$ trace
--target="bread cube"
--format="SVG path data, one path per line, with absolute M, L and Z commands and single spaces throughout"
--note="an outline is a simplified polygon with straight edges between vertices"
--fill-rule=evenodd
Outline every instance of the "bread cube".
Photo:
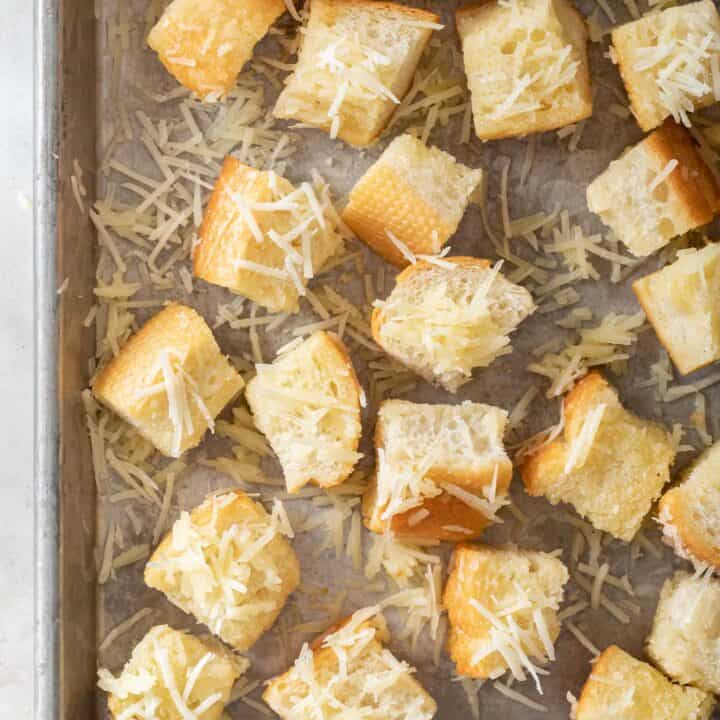
M 647 131 L 659 126 L 669 116 L 690 127 L 689 113 L 720 100 L 720 92 L 713 69 L 720 60 L 720 15 L 712 0 L 701 1 L 646 14 L 639 19 L 616 28 L 612 32 L 614 55 L 631 102 L 631 108 L 641 128 Z
M 246 397 L 257 427 L 268 439 L 282 466 L 288 491 L 295 492 L 311 482 L 324 488 L 341 484 L 352 472 L 361 455 L 357 452 L 361 433 L 361 388 L 345 346 L 335 334 L 318 331 L 296 347 L 280 356 L 271 365 L 256 365 L 257 375 L 248 383 Z
M 271 627 L 299 582 L 300 568 L 296 554 L 284 535 L 292 532 L 284 523 L 284 516 L 277 507 L 270 516 L 263 507 L 239 490 L 222 495 L 211 497 L 191 512 L 183 512 L 171 530 L 161 542 L 146 565 L 145 581 L 148 586 L 161 591 L 175 605 L 209 627 L 211 631 L 238 651 L 246 651 Z
M 377 139 L 410 86 L 422 53 L 439 18 L 433 13 L 391 2 L 377 2 L 373 0 L 313 0 L 297 63 L 273 111 L 276 118 L 297 120 L 304 124 L 322 129 L 354 146 L 368 146 Z
M 655 615 L 652 630 L 647 641 L 647 652 L 654 663 L 676 682 L 686 685 L 691 685 L 720 696 L 720 580 L 678 572 L 664 583 Z
M 592 98 L 587 51 L 588 32 L 583 17 L 568 0 L 515 0 L 511 2 L 487 1 L 459 9 L 456 16 L 470 92 L 475 131 L 480 140 L 490 140 L 556 129 L 589 118 L 592 113 Z
M 577 720 L 651 720 L 710 720 L 714 702 L 711 696 L 694 688 L 688 688 L 673 684 L 650 665 L 634 658 L 616 646 L 609 646 L 596 660 L 576 705 L 573 717 Z
M 688 130 L 669 121 L 611 163 L 607 169 L 587 187 L 587 201 L 589 209 L 600 216 L 603 221 L 637 258 L 647 256 L 669 243 L 673 238 L 710 222 L 720 207 L 720 188 Z
M 325 197 L 318 197 L 310 184 L 304 182 L 297 190 L 285 179 L 272 172 L 258 171 L 229 156 L 225 160 L 205 213 L 193 259 L 193 272 L 198 277 L 247 297 L 272 311 L 297 313 L 299 296 L 304 295 L 307 283 L 322 267 L 328 259 L 342 248 L 343 240 L 337 230 L 334 214 Z
M 251 58 L 255 45 L 264 37 L 274 22 L 287 9 L 284 0 L 172 0 L 146 39 L 149 46 L 158 53 L 160 61 L 177 80 L 201 99 L 210 101 L 220 99 L 232 89 L 238 75 L 247 61 Z
M 375 341 L 389 354 L 430 382 L 435 382 L 454 394 L 471 376 L 473 368 L 489 366 L 497 357 L 511 352 L 509 336 L 535 308 L 531 295 L 525 288 L 510 282 L 485 260 L 467 257 L 445 258 L 441 264 L 419 260 L 397 276 L 395 288 L 385 301 L 377 301 L 372 317 L 372 330 Z
M 669 478 L 669 469 L 676 455 L 671 435 L 660 425 L 640 418 L 623 408 L 616 392 L 598 372 L 590 372 L 564 398 L 564 437 L 542 447 L 526 458 L 521 467 L 521 473 L 528 495 L 544 496 L 553 504 L 568 502 L 596 528 L 624 541 L 632 540 Z
M 228 651 L 220 643 L 209 638 L 201 639 L 161 624 L 152 628 L 134 649 L 120 676 L 116 678 L 106 669 L 99 670 L 99 687 L 109 693 L 108 705 L 111 715 L 118 720 L 129 718 L 161 718 L 165 720 L 185 720 L 190 717 L 200 720 L 217 720 L 221 717 L 235 681 L 247 670 L 249 664 L 247 660 Z
M 679 556 L 691 561 L 699 568 L 710 566 L 720 572 L 720 443 L 716 443 L 705 451 L 690 467 L 684 474 L 683 482 L 665 493 L 659 502 L 659 521 L 662 527 L 664 538 Z
M 120 416 L 166 456 L 177 457 L 199 444 L 207 429 L 214 430 L 214 420 L 228 403 L 235 398 L 244 386 L 242 378 L 221 351 L 210 329 L 202 317 L 190 307 L 174 304 L 167 307 L 153 317 L 122 347 L 117 355 L 104 369 L 95 381 L 93 392 L 96 398 Z
M 459 540 L 477 537 L 495 520 L 495 514 L 503 504 L 512 478 L 512 464 L 503 447 L 503 436 L 508 414 L 500 408 L 467 401 L 459 405 L 423 404 L 397 400 L 385 400 L 379 409 L 375 432 L 377 477 L 364 496 L 363 509 L 366 527 L 381 534 L 389 529 L 396 537 L 447 540 Z
M 658 337 L 680 372 L 685 375 L 720 359 L 720 310 L 716 301 L 720 294 L 720 244 L 712 244 L 700 250 L 690 249 L 683 251 L 674 263 L 633 283 L 633 289 Z
M 405 267 L 409 261 L 392 238 L 396 238 L 414 254 L 437 255 L 448 240 L 456 231 L 473 193 L 483 178 L 482 170 L 473 170 L 458 162 L 449 154 L 437 148 L 429 147 L 411 135 L 405 134 L 394 139 L 376 162 L 353 188 L 342 216 L 344 221 L 363 242 L 389 262 L 399 267 Z
M 448 613 L 449 627 L 447 649 L 460 675 L 476 678 L 498 678 L 510 670 L 515 680 L 525 680 L 528 673 L 537 680 L 536 667 L 555 659 L 554 644 L 561 630 L 557 613 L 569 575 L 565 566 L 559 559 L 541 552 L 513 549 L 502 549 L 460 543 L 454 552 L 443 601 Z
M 434 700 L 413 677 L 414 669 L 405 662 L 397 659 L 385 646 L 391 639 L 382 615 L 377 615 L 378 608 L 369 608 L 357 612 L 338 627 L 332 628 L 311 645 L 305 644 L 293 667 L 284 674 L 269 681 L 262 698 L 282 720 L 316 720 L 319 716 L 326 720 L 340 720 L 351 716 L 371 720 L 432 720 L 437 710 Z

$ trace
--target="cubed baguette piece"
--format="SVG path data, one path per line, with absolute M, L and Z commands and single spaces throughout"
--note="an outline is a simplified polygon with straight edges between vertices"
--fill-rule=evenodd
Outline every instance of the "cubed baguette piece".
M 202 100 L 219 100 L 232 89 L 239 73 L 252 55 L 255 46 L 266 34 L 274 22 L 287 9 L 284 0 L 173 0 L 149 34 L 147 40 L 149 46 L 156 51 L 163 65 L 179 82 Z
M 526 458 L 521 466 L 521 473 L 528 495 L 545 497 L 553 504 L 568 502 L 598 529 L 626 541 L 632 540 L 669 478 L 669 470 L 676 454 L 671 435 L 658 424 L 640 418 L 624 409 L 614 388 L 597 372 L 590 372 L 564 398 L 564 437 L 541 447 Z
M 343 240 L 337 228 L 337 217 L 324 188 L 318 194 L 312 185 L 304 182 L 298 189 L 277 173 L 259 171 L 243 164 L 233 157 L 227 157 L 208 204 L 199 233 L 199 243 L 193 253 L 193 272 L 198 277 L 247 297 L 272 311 L 298 312 L 300 297 L 309 281 L 328 259 L 342 248 Z
M 592 115 L 592 98 L 587 51 L 587 29 L 584 19 L 568 0 L 513 0 L 509 2 L 491 0 L 459 9 L 456 16 L 470 92 L 476 134 L 482 141 L 551 130 L 586 119 Z
M 101 372 L 93 386 L 94 396 L 133 426 L 164 455 L 175 457 L 198 445 L 208 428 L 214 429 L 214 420 L 227 404 L 237 396 L 244 386 L 243 380 L 221 351 L 210 329 L 202 317 L 190 307 L 176 304 L 167 307 L 153 317 L 121 348 L 119 353 Z
M 718 69 L 720 60 L 720 15 L 712 0 L 701 1 L 665 9 L 658 13 L 650 13 L 639 19 L 616 28 L 611 32 L 614 55 L 631 102 L 631 109 L 642 129 L 648 131 L 662 124 L 665 119 L 671 116 L 678 122 L 690 126 L 689 113 L 720 100 Z
M 350 475 L 361 455 L 357 452 L 361 433 L 360 411 L 362 390 L 346 348 L 336 335 L 319 330 L 301 344 L 281 355 L 271 365 L 256 365 L 257 374 L 248 384 L 246 396 L 257 427 L 267 438 L 281 463 L 289 492 L 295 492 L 309 483 L 330 487 L 340 484 Z
M 348 204 L 342 214 L 343 220 L 363 242 L 388 261 L 399 267 L 407 266 L 410 260 L 394 240 L 404 244 L 413 255 L 436 255 L 456 231 L 473 193 L 483 178 L 482 170 L 474 170 L 458 162 L 449 154 L 437 148 L 427 146 L 408 133 L 394 139 L 376 162 L 357 183 L 350 194 Z
M 625 152 L 587 187 L 587 201 L 589 209 L 600 217 L 635 256 L 641 257 L 649 255 L 669 243 L 673 238 L 710 222 L 720 207 L 720 188 L 687 129 L 668 121 L 642 141 Z
M 694 686 L 720 696 L 720 580 L 708 577 L 701 577 L 679 572 L 664 583 L 655 615 L 652 630 L 647 642 L 648 655 L 666 674 L 681 684 Z
M 681 373 L 688 374 L 720 359 L 720 308 L 717 303 L 720 296 L 720 243 L 709 245 L 701 250 L 691 249 L 683 251 L 676 261 L 660 270 L 635 281 L 633 289 L 658 337 Z
M 320 716 L 327 720 L 340 720 L 349 716 L 373 720 L 432 720 L 437 708 L 434 700 L 413 677 L 414 669 L 405 662 L 397 659 L 384 645 L 391 639 L 382 615 L 377 614 L 379 608 L 369 608 L 357 612 L 338 627 L 332 628 L 311 645 L 305 644 L 293 667 L 284 674 L 269 681 L 263 699 L 282 720 L 314 720 Z
M 574 720 L 685 720 L 709 720 L 714 706 L 712 696 L 697 689 L 675 685 L 653 667 L 632 657 L 616 646 L 609 646 L 597 659 L 590 674 L 583 687 L 581 695 L 574 709 Z
M 545 553 L 515 549 L 499 549 L 479 545 L 461 544 L 455 549 L 443 600 L 449 619 L 448 651 L 460 675 L 476 678 L 498 678 L 510 670 L 516 680 L 523 680 L 531 674 L 537 682 L 536 667 L 555 659 L 554 643 L 561 631 L 557 613 L 569 575 L 566 566 L 558 559 Z
M 509 336 L 535 308 L 531 295 L 526 289 L 509 281 L 486 260 L 466 257 L 445 258 L 441 265 L 421 260 L 410 266 L 397 276 L 395 288 L 385 301 L 378 301 L 372 316 L 372 330 L 375 340 L 386 352 L 430 382 L 436 383 L 453 393 L 471 377 L 473 368 L 489 366 L 498 356 L 511 352 Z
M 189 513 L 184 511 L 148 561 L 145 571 L 145 584 L 164 593 L 171 602 L 209 627 L 211 631 L 238 651 L 248 650 L 274 622 L 299 582 L 300 568 L 296 554 L 284 535 L 291 536 L 292 531 L 279 503 L 270 514 L 240 490 L 222 495 L 213 496 Z
M 106 669 L 99 670 L 99 687 L 109 693 L 108 706 L 113 718 L 161 718 L 165 720 L 186 720 L 190 717 L 200 720 L 217 720 L 221 717 L 235 681 L 247 670 L 249 663 L 245 658 L 233 654 L 211 638 L 199 638 L 165 625 L 153 627 L 137 645 L 119 677 L 115 677 Z
M 659 519 L 666 542 L 673 547 L 678 555 L 693 562 L 698 568 L 711 567 L 720 572 L 720 443 L 716 443 L 705 451 L 690 467 L 684 475 L 682 483 L 665 493 L 659 502 Z
M 363 511 L 366 527 L 375 532 L 382 533 L 389 530 L 395 536 L 406 539 L 421 538 L 444 540 L 460 540 L 478 537 L 486 527 L 496 520 L 495 513 L 503 505 L 512 476 L 512 464 L 505 451 L 502 441 L 508 414 L 500 408 L 467 401 L 459 405 L 422 404 L 398 400 L 385 400 L 379 410 L 375 433 L 377 476 L 364 496 Z
M 304 124 L 322 129 L 352 145 L 369 146 L 380 134 L 409 88 L 422 53 L 439 18 L 433 13 L 395 3 L 370 0 L 313 0 L 297 64 L 275 106 L 274 114 L 277 118 L 297 120 Z

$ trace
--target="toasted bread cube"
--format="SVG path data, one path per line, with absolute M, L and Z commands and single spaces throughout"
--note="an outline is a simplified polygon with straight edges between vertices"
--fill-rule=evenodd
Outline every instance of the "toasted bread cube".
M 371 720 L 432 720 L 437 710 L 434 700 L 413 677 L 414 669 L 405 662 L 397 659 L 385 646 L 391 639 L 382 615 L 376 614 L 379 608 L 368 608 L 356 612 L 352 617 L 315 640 L 311 645 L 305 644 L 293 667 L 284 674 L 269 681 L 263 699 L 282 720 L 314 720 L 319 717 L 329 720 L 340 720 L 351 716 Z
M 381 534 L 389 529 L 396 537 L 447 540 L 459 540 L 477 537 L 495 520 L 495 512 L 503 505 L 512 476 L 512 464 L 503 447 L 503 436 L 508 414 L 500 408 L 467 401 L 459 405 L 423 404 L 397 400 L 385 400 L 379 409 L 375 432 L 377 477 L 364 495 L 363 508 L 366 527 Z
M 252 55 L 254 47 L 266 34 L 277 18 L 287 9 L 284 0 L 173 0 L 149 34 L 147 40 L 149 46 L 158 53 L 159 59 L 170 73 L 184 86 L 202 100 L 219 100 L 232 89 L 239 73 Z
M 453 393 L 471 377 L 473 368 L 488 366 L 499 356 L 510 352 L 509 336 L 535 308 L 531 295 L 525 288 L 510 282 L 498 272 L 498 266 L 491 268 L 488 260 L 465 257 L 445 258 L 441 265 L 420 260 L 397 275 L 395 288 L 385 301 L 378 301 L 372 316 L 372 330 L 375 341 L 389 354 L 430 382 L 434 382 Z
M 273 112 L 276 118 L 297 120 L 304 124 L 322 129 L 354 146 L 368 146 L 375 141 L 387 124 L 392 114 L 408 90 L 423 51 L 439 18 L 433 13 L 391 2 L 377 2 L 373 0 L 313 0 L 297 64 L 277 102 Z
M 391 239 L 396 238 L 414 254 L 436 255 L 456 231 L 473 193 L 483 178 L 482 170 L 473 170 L 458 162 L 449 154 L 437 148 L 429 147 L 411 135 L 405 134 L 394 139 L 376 162 L 353 188 L 342 216 L 344 221 L 364 243 L 388 261 L 399 267 L 407 267 L 409 260 Z
M 670 115 L 678 122 L 690 126 L 689 113 L 720 100 L 720 92 L 715 75 L 720 59 L 720 14 L 711 0 L 702 1 L 665 9 L 657 13 L 650 13 L 639 19 L 616 28 L 612 32 L 614 55 L 631 102 L 631 108 L 641 128 L 648 131 L 662 124 Z
M 568 502 L 596 528 L 628 542 L 633 538 L 669 479 L 669 470 L 676 451 L 670 434 L 658 424 L 640 418 L 623 408 L 616 392 L 598 372 L 590 372 L 564 398 L 564 437 L 541 447 L 526 459 L 521 467 L 521 473 L 528 495 L 544 496 L 553 504 Z
M 336 335 L 319 330 L 301 344 L 277 358 L 271 365 L 256 365 L 257 375 L 248 384 L 246 397 L 258 429 L 265 434 L 281 463 L 289 492 L 295 492 L 310 482 L 325 488 L 341 484 L 352 472 L 361 455 L 357 452 L 361 434 L 360 406 L 362 390 L 345 346 Z
M 516 680 L 526 680 L 526 673 L 535 676 L 536 666 L 555 659 L 554 644 L 561 630 L 557 614 L 569 576 L 565 565 L 558 559 L 546 553 L 514 549 L 500 549 L 478 545 L 460 544 L 455 549 L 443 600 L 449 619 L 448 651 L 460 675 L 476 678 L 498 678 L 510 670 Z
M 708 166 L 701 156 L 691 135 L 687 130 L 669 121 L 611 163 L 607 169 L 587 187 L 587 201 L 589 209 L 600 217 L 635 256 L 641 257 L 649 255 L 669 243 L 673 238 L 710 222 L 720 207 L 720 188 Z
M 583 687 L 581 695 L 575 707 L 573 717 L 577 720 L 665 720 L 710 720 L 714 702 L 711 696 L 699 690 L 675 685 L 650 665 L 634 658 L 616 646 L 610 646 L 596 659 L 591 673 Z
M 655 615 L 652 630 L 647 642 L 648 655 L 665 673 L 678 683 L 694 686 L 720 696 L 720 580 L 678 572 L 664 583 Z
M 496 139 L 556 129 L 589 118 L 592 113 L 592 98 L 587 51 L 587 28 L 582 16 L 568 0 L 515 0 L 511 2 L 487 1 L 459 9 L 456 14 L 457 27 L 461 39 L 476 134 L 482 140 Z
M 307 183 L 296 189 L 286 180 L 273 172 L 263 172 L 244 165 L 232 157 L 227 157 L 208 204 L 199 233 L 200 241 L 194 251 L 193 273 L 208 282 L 225 287 L 273 311 L 298 312 L 298 301 L 308 282 L 330 257 L 342 249 L 343 241 L 337 230 L 328 198 L 317 196 L 312 186 Z
M 242 378 L 221 351 L 210 329 L 202 317 L 190 307 L 175 304 L 167 307 L 153 317 L 121 348 L 119 353 L 103 370 L 94 383 L 93 392 L 96 398 L 120 416 L 166 456 L 177 457 L 199 444 L 207 429 L 214 429 L 214 420 L 227 404 L 235 398 L 244 386 Z
M 705 451 L 690 467 L 685 473 L 681 484 L 672 488 L 664 494 L 659 503 L 659 519 L 666 542 L 673 547 L 678 555 L 693 562 L 699 568 L 709 566 L 720 572 L 720 443 L 716 443 Z
M 239 490 L 209 498 L 190 513 L 184 511 L 148 561 L 145 571 L 145 581 L 148 586 L 161 591 L 175 605 L 209 627 L 211 631 L 238 651 L 248 650 L 274 622 L 300 581 L 300 567 L 296 554 L 284 535 L 292 532 L 284 523 L 284 517 L 277 507 L 270 516 L 262 506 Z
M 109 693 L 108 705 L 113 718 L 161 718 L 165 720 L 186 720 L 189 716 L 200 720 L 217 720 L 221 717 L 235 681 L 247 670 L 249 664 L 247 660 L 228 651 L 220 643 L 209 638 L 201 639 L 161 624 L 152 628 L 134 649 L 120 676 L 116 678 L 104 668 L 99 671 L 99 687 Z
M 658 337 L 680 372 L 687 374 L 720 359 L 720 311 L 717 300 L 720 295 L 720 244 L 713 244 L 700 250 L 690 249 L 683 252 L 674 263 L 633 283 L 633 289 Z

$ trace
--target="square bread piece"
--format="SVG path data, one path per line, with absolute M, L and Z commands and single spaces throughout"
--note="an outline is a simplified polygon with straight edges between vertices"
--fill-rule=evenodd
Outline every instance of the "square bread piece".
M 665 541 L 674 548 L 678 555 L 693 562 L 698 568 L 711 567 L 720 573 L 720 443 L 716 443 L 705 451 L 690 467 L 684 474 L 682 483 L 665 493 L 659 503 L 659 521 L 662 527 Z
M 166 9 L 158 22 L 150 32 L 147 41 L 168 71 L 183 85 L 201 99 L 209 101 L 219 100 L 233 88 L 237 77 L 245 64 L 251 57 L 255 46 L 266 34 L 277 18 L 287 9 L 284 0 L 173 0 Z
M 545 553 L 515 549 L 500 549 L 477 545 L 460 544 L 454 552 L 443 600 L 448 613 L 449 627 L 447 649 L 460 675 L 475 678 L 498 678 L 510 670 L 514 678 L 521 681 L 530 674 L 538 684 L 537 668 L 555 659 L 554 643 L 559 634 L 560 626 L 557 613 L 569 575 L 565 565 L 558 559 Z
M 430 147 L 407 133 L 394 139 L 376 162 L 357 183 L 350 194 L 348 204 L 342 214 L 343 220 L 363 242 L 389 262 L 399 267 L 406 267 L 410 262 L 392 239 L 397 239 L 414 254 L 436 255 L 456 231 L 473 193 L 483 179 L 482 169 L 474 170 L 458 162 L 449 154 L 435 147 Z
M 668 8 L 657 13 L 650 13 L 639 19 L 616 28 L 611 32 L 614 55 L 631 102 L 631 108 L 641 128 L 648 131 L 660 125 L 669 116 L 690 127 L 689 113 L 720 100 L 720 91 L 713 92 L 716 82 L 713 65 L 717 68 L 720 61 L 720 15 L 712 0 L 703 0 L 678 7 Z
M 120 676 L 116 678 L 106 669 L 98 670 L 99 687 L 109 693 L 108 705 L 112 717 L 118 719 L 161 718 L 165 720 L 186 720 L 190 717 L 200 720 L 217 720 L 221 717 L 235 681 L 247 670 L 249 663 L 245 658 L 233 654 L 211 638 L 199 638 L 161 624 L 152 628 L 134 649 Z
M 358 611 L 338 627 L 332 628 L 309 645 L 304 645 L 293 667 L 284 674 L 269 681 L 262 698 L 282 720 L 316 720 L 319 716 L 326 720 L 361 717 L 368 720 L 431 720 L 438 709 L 433 699 L 413 677 L 414 669 L 405 662 L 397 659 L 385 646 L 391 638 L 383 618 L 376 607 Z
M 634 658 L 616 646 L 610 646 L 596 659 L 591 673 L 583 687 L 581 695 L 574 708 L 573 718 L 580 720 L 710 720 L 714 704 L 712 696 L 694 688 L 687 688 L 674 684 L 650 665 Z
M 490 140 L 556 129 L 589 118 L 592 113 L 592 98 L 587 51 L 587 29 L 584 19 L 568 0 L 513 0 L 509 2 L 487 1 L 457 10 L 456 17 L 470 93 L 476 135 L 482 140 Z
M 385 301 L 376 301 L 372 319 L 372 330 L 375 341 L 390 355 L 430 382 L 436 383 L 452 393 L 471 378 L 473 368 L 489 366 L 497 357 L 511 352 L 509 335 L 536 309 L 531 296 L 526 289 L 509 281 L 499 273 L 499 265 L 492 267 L 488 260 L 466 257 L 445 258 L 441 265 L 420 260 L 397 275 L 395 288 Z
M 644 257 L 667 245 L 673 238 L 710 222 L 720 207 L 720 189 L 710 169 L 702 158 L 692 137 L 686 129 L 669 121 L 612 162 L 607 169 L 587 187 L 587 207 L 603 220 L 636 257 Z
M 229 156 L 225 160 L 207 207 L 199 233 L 199 242 L 193 254 L 193 272 L 198 277 L 247 297 L 274 312 L 298 312 L 299 298 L 307 284 L 329 259 L 343 247 L 343 240 L 337 229 L 335 212 L 326 193 L 317 193 L 307 181 L 297 188 L 276 173 L 256 170 Z
M 370 0 L 313 0 L 297 63 L 273 111 L 276 118 L 297 120 L 304 124 L 322 129 L 354 146 L 368 146 L 376 140 L 409 88 L 422 53 L 439 18 L 433 13 L 395 3 Z
M 184 305 L 172 304 L 153 317 L 120 349 L 119 353 L 100 373 L 92 388 L 95 397 L 129 423 L 165 456 L 177 457 L 198 445 L 208 428 L 214 430 L 214 420 L 228 403 L 238 395 L 244 386 L 242 378 L 221 351 L 208 325 L 198 313 Z
M 633 289 L 657 335 L 681 374 L 688 374 L 720 359 L 720 308 L 717 303 L 720 296 L 720 243 L 706 246 L 702 250 L 690 249 L 682 251 L 674 263 L 633 283 Z
M 529 496 L 544 496 L 553 504 L 565 502 L 570 504 L 597 529 L 629 542 L 635 535 L 670 477 L 669 470 L 676 454 L 671 435 L 659 424 L 640 418 L 623 408 L 615 389 L 597 372 L 590 372 L 564 398 L 564 437 L 542 447 L 526 459 L 521 467 L 521 475 Z
M 318 331 L 296 347 L 279 356 L 269 365 L 256 365 L 257 375 L 248 383 L 246 397 L 258 429 L 267 437 L 282 466 L 288 491 L 296 492 L 309 483 L 328 488 L 342 483 L 352 472 L 361 455 L 357 452 L 361 434 L 361 396 L 363 392 L 344 344 L 334 333 Z
M 375 432 L 377 475 L 362 500 L 366 527 L 380 534 L 389 530 L 397 537 L 448 540 L 460 540 L 478 537 L 486 527 L 497 520 L 495 514 L 503 505 L 512 477 L 512 464 L 504 449 L 503 438 L 507 415 L 503 409 L 468 401 L 458 405 L 422 404 L 399 400 L 385 400 L 379 409 Z
M 651 659 L 669 676 L 681 684 L 694 686 L 720 696 L 720 579 L 694 576 L 690 574 L 678 572 L 664 583 L 655 615 L 652 630 L 647 641 L 647 652 Z

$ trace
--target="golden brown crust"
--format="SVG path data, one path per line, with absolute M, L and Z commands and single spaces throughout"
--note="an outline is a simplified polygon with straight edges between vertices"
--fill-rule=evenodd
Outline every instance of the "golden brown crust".
M 321 3 L 328 13 L 337 13 L 341 9 L 354 8 L 374 12 L 385 11 L 403 15 L 413 20 L 434 23 L 438 23 L 441 18 L 437 14 L 430 11 L 406 6 L 399 3 L 375 0 L 327 0 L 313 0 L 316 4 L 321 5 Z
M 617 657 L 624 654 L 622 650 L 614 645 L 610 645 L 599 655 L 593 664 L 593 668 L 584 685 L 577 703 L 576 716 L 581 718 L 581 713 L 592 709 L 593 700 L 591 696 L 593 691 L 591 681 L 596 677 L 602 677 L 610 673 L 610 671 Z

